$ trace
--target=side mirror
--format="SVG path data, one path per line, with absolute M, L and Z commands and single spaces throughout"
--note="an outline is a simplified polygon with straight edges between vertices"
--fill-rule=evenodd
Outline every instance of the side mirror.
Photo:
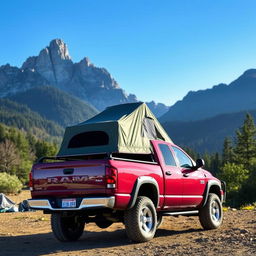
M 196 160 L 196 164 L 195 168 L 196 170 L 204 166 L 205 164 L 204 160 L 202 159 L 198 159 Z

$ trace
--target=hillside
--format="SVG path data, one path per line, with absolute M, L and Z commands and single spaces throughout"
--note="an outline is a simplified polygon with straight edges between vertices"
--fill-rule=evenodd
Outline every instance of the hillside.
M 61 136 L 62 136 L 64 131 L 63 127 L 59 126 L 55 122 L 42 118 L 38 113 L 34 112 L 26 106 L 19 104 L 8 99 L 0 99 L 0 123 L 3 123 L 9 126 L 13 126 L 26 131 L 30 132 L 39 138 L 50 140 L 55 140 L 60 141 Z
M 228 85 L 224 84 L 220 84 L 211 88 L 212 89 L 201 90 L 193 92 L 189 92 L 182 100 L 177 102 L 168 109 L 170 110 L 159 119 L 163 122 L 180 121 L 189 121 L 202 120 L 208 118 L 213 117 L 220 114 L 251 110 L 252 109 L 256 109 L 256 69 L 251 69 L 243 73 L 239 78 Z
M 234 137 L 236 131 L 242 124 L 246 114 L 246 110 L 241 112 L 226 114 L 218 115 L 214 117 L 202 120 L 194 121 L 183 122 L 179 121 L 173 122 L 163 122 L 162 124 L 165 129 L 174 142 L 179 145 L 188 147 L 193 149 L 200 153 L 209 152 L 221 152 L 222 150 L 223 144 L 225 137 Z M 256 110 L 247 111 L 255 118 L 253 119 L 256 120 Z
M 44 86 L 42 87 L 38 87 L 32 88 L 24 92 L 18 93 L 9 97 L 11 100 L 28 106 L 29 108 L 38 113 L 45 118 L 53 121 L 64 127 L 72 125 L 86 120 L 97 114 L 98 112 L 95 108 L 81 100 L 65 92 L 51 86 Z

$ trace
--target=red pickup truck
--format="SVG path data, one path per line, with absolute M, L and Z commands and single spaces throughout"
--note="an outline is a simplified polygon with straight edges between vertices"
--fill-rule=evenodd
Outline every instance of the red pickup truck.
M 168 215 L 198 215 L 201 224 L 204 229 L 215 229 L 221 225 L 223 218 L 222 203 L 225 198 L 225 183 L 212 176 L 210 172 L 203 169 L 204 163 L 202 159 L 195 161 L 180 148 L 172 143 L 159 140 L 150 140 L 153 153 L 147 154 L 117 153 L 89 154 L 73 156 L 61 156 L 44 158 L 34 165 L 30 174 L 30 185 L 32 197 L 29 201 L 30 207 L 37 210 L 42 210 L 47 214 L 51 214 L 51 224 L 53 232 L 57 239 L 61 241 L 73 241 L 79 239 L 84 230 L 85 223 L 93 222 L 101 228 L 106 228 L 115 222 L 123 222 L 125 226 L 127 235 L 130 239 L 136 242 L 143 242 L 148 241 L 154 237 L 156 230 L 162 222 L 162 217 Z

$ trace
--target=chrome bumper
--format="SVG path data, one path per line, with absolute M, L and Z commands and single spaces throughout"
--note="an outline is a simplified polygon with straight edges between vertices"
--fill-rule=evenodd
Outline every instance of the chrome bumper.
M 101 197 L 99 198 L 83 198 L 81 202 L 79 207 L 65 208 L 53 208 L 50 203 L 51 202 L 47 199 L 29 199 L 28 202 L 30 208 L 38 210 L 43 210 L 62 211 L 75 211 L 90 208 L 113 208 L 115 203 L 115 197 Z

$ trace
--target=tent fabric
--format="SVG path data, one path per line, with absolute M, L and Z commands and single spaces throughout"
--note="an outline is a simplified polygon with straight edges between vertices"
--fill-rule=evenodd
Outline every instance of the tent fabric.
M 0 212 L 14 211 L 12 210 L 15 205 L 16 204 L 2 193 L 0 193 Z
M 110 107 L 88 120 L 77 125 L 66 128 L 62 144 L 59 151 L 58 156 L 81 155 L 85 154 L 102 153 L 143 153 L 141 154 L 151 153 L 150 139 L 172 142 L 171 140 L 161 125 L 145 103 L 139 102 L 135 103 L 123 104 Z

